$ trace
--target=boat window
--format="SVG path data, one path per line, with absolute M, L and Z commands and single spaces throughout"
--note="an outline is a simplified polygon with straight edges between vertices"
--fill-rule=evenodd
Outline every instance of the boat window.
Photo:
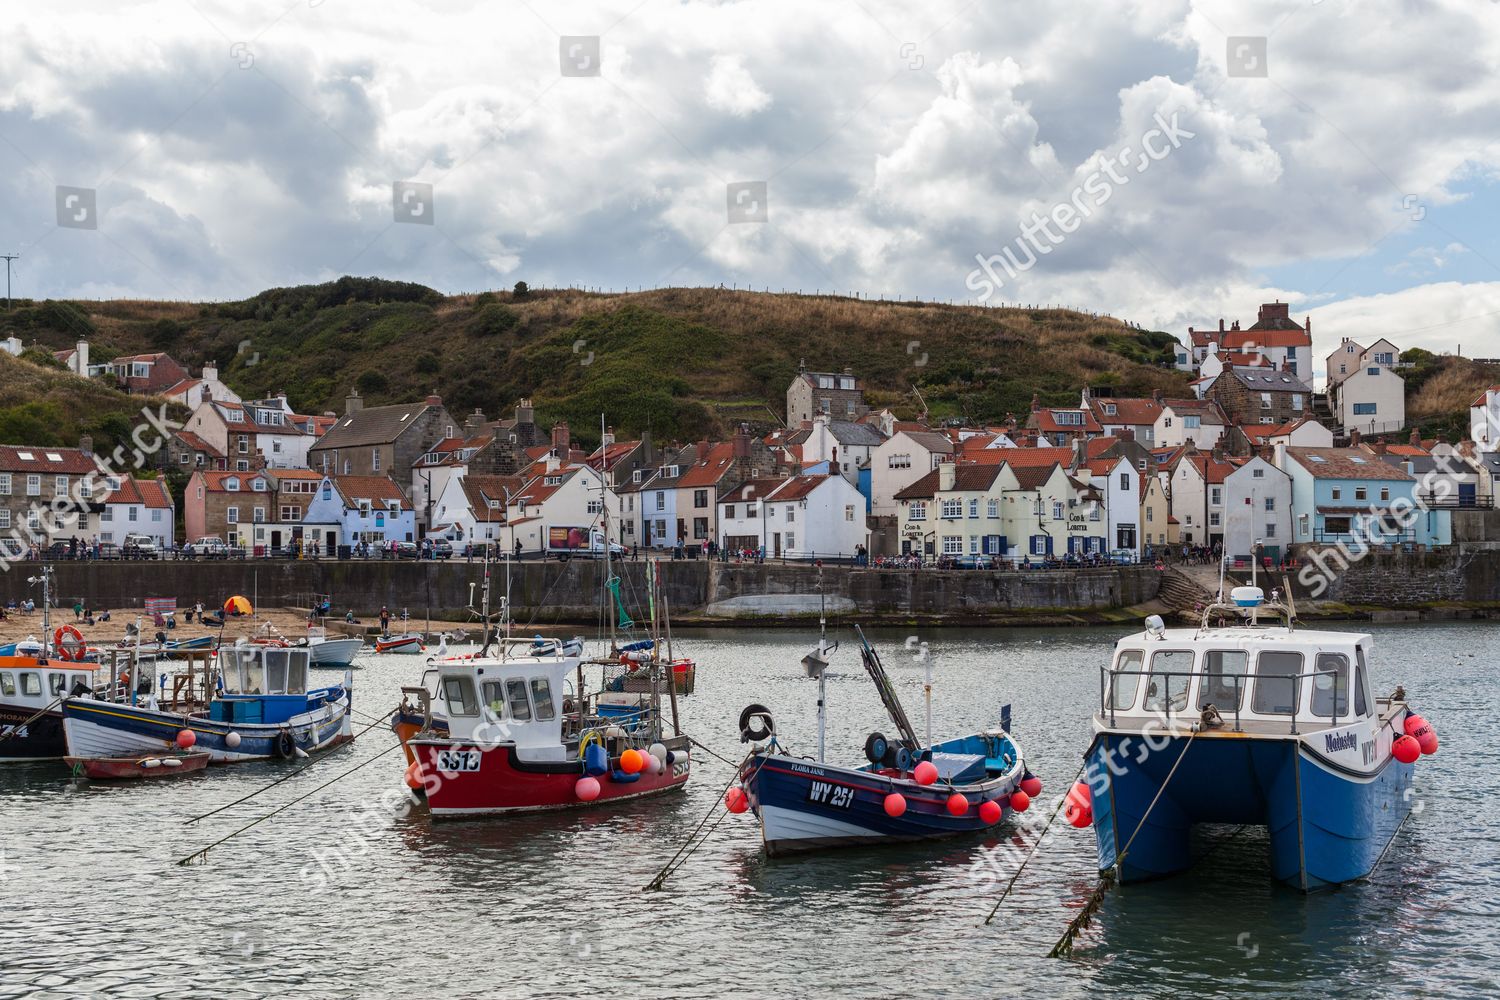
M 61 672 L 49 672 L 48 677 L 48 686 L 52 695 L 56 695 L 62 692 L 66 689 L 67 685 L 66 675 Z
M 39 673 L 33 672 L 24 672 L 20 673 L 22 693 L 25 696 L 40 696 L 42 692 L 42 687 Z
M 1243 704 L 1243 694 L 1248 666 L 1248 654 L 1241 650 L 1212 650 L 1205 653 L 1203 673 L 1198 706 L 1200 710 L 1211 705 L 1221 711 L 1239 711 Z
M 483 682 L 482 691 L 484 703 L 497 718 L 501 719 L 505 718 L 505 703 L 502 683 L 497 680 Z
M 1368 716 L 1369 712 L 1367 697 L 1367 678 L 1363 648 L 1356 647 L 1355 705 L 1357 714 L 1362 717 Z
M 1333 653 L 1319 653 L 1316 658 L 1313 681 L 1312 714 L 1331 718 L 1344 717 L 1349 714 L 1349 695 L 1350 691 L 1349 662 L 1347 655 Z
M 551 720 L 555 716 L 549 680 L 542 678 L 533 678 L 530 682 L 532 698 L 535 708 L 536 718 L 541 721 Z
M 531 717 L 530 705 L 528 701 L 525 681 L 518 678 L 506 679 L 506 691 L 511 717 L 517 721 L 530 721 Z
M 286 693 L 287 686 L 288 652 L 283 649 L 269 649 L 264 652 L 264 667 L 266 674 L 266 693 Z
M 1292 715 L 1301 690 L 1297 678 L 1302 666 L 1302 657 L 1299 653 L 1276 651 L 1259 653 L 1257 661 L 1252 708 L 1259 714 Z
M 1188 704 L 1188 689 L 1191 677 L 1194 655 L 1191 650 L 1161 650 L 1153 652 L 1145 706 L 1146 710 L 1173 712 L 1185 710 Z
M 467 677 L 447 677 L 442 680 L 442 687 L 450 716 L 477 716 L 479 711 L 472 680 Z
M 289 655 L 288 680 L 287 694 L 305 694 L 307 690 L 308 665 L 310 661 L 310 653 L 304 650 L 290 650 Z
M 0 672 L 0 694 L 7 696 L 15 696 L 15 686 L 14 675 L 10 672 Z
M 1116 666 L 1110 678 L 1112 693 L 1111 707 L 1116 710 L 1128 710 L 1134 705 L 1140 680 L 1140 673 L 1143 663 L 1143 653 L 1139 650 L 1126 650 L 1120 653 Z

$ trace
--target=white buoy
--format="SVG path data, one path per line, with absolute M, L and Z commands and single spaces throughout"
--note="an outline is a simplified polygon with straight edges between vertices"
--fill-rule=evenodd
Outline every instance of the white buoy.
M 648 751 L 650 755 L 664 763 L 666 758 L 667 750 L 663 743 L 657 742 L 650 746 Z
M 148 758 L 141 761 L 141 767 L 148 769 L 152 769 L 162 766 L 162 760 L 155 758 Z
M 170 768 L 177 768 L 182 766 L 182 760 L 175 758 L 167 758 L 161 760 L 159 763 L 163 766 Z
M 228 748 L 232 749 L 236 749 L 240 746 L 242 741 L 240 734 L 234 731 L 229 731 L 225 737 L 225 743 Z

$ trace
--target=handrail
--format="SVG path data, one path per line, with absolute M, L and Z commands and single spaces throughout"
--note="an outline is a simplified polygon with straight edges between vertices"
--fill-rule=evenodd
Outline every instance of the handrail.
M 1246 681 L 1260 679 L 1296 682 L 1293 705 L 1289 720 L 1291 734 L 1298 735 L 1297 725 L 1302 697 L 1301 681 L 1331 676 L 1333 680 L 1333 714 L 1326 715 L 1309 710 L 1306 714 L 1317 720 L 1329 720 L 1331 726 L 1338 726 L 1345 715 L 1338 710 L 1341 704 L 1349 704 L 1348 715 L 1354 716 L 1349 680 L 1341 678 L 1336 671 L 1318 670 L 1290 675 L 1252 673 L 1211 675 L 1204 671 L 1164 671 L 1147 669 L 1129 670 L 1100 665 L 1101 714 L 1108 711 L 1111 726 L 1117 725 L 1117 711 L 1135 712 L 1133 700 L 1149 696 L 1149 688 L 1141 695 L 1133 696 L 1131 708 L 1119 709 L 1114 702 L 1115 680 L 1119 677 L 1135 677 L 1186 678 L 1189 684 L 1183 695 L 1190 693 L 1192 679 L 1214 676 L 1233 681 L 1236 696 L 1234 710 L 1235 732 L 1241 731 L 1241 709 Z M 1143 712 L 1159 711 L 1169 718 L 1184 710 L 1174 710 L 1170 702 L 1163 697 L 1161 709 L 1139 709 Z M 1272 721 L 1287 716 L 1282 712 L 1270 716 L 1256 712 L 1257 718 Z M 1201 688 L 1196 711 L 1201 712 L 1204 708 Z M 1217 702 L 1209 702 L 1217 708 Z M 1105 673 L 1110 675 L 1106 682 Z

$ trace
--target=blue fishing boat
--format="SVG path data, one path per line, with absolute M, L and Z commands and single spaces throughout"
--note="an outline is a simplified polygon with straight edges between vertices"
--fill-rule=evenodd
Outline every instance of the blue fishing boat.
M 142 750 L 157 750 L 189 729 L 197 749 L 209 752 L 213 764 L 303 756 L 351 739 L 349 720 L 352 682 L 347 672 L 343 683 L 316 689 L 308 689 L 309 651 L 305 648 L 275 648 L 241 642 L 219 650 L 212 676 L 199 685 L 189 672 L 186 686 L 174 686 L 171 703 L 164 687 L 160 697 L 135 698 L 120 704 L 85 696 L 64 698 L 61 709 L 69 756 L 99 757 Z M 179 706 L 176 697 L 181 689 L 193 694 Z M 206 693 L 206 706 L 196 702 L 199 691 Z
M 740 771 L 740 784 L 729 791 L 725 803 L 732 812 L 753 810 L 760 823 L 765 851 L 772 856 L 833 847 L 916 841 L 978 832 L 992 828 L 1012 812 L 1028 808 L 1031 796 L 1040 793 L 1040 783 L 1027 772 L 1020 749 L 1005 727 L 935 743 L 930 740 L 931 717 L 929 700 L 927 740 L 918 739 L 876 653 L 860 632 L 862 662 L 879 691 L 899 735 L 891 739 L 878 732 L 870 734 L 865 745 L 866 764 L 851 768 L 824 762 L 825 698 L 824 673 L 836 645 L 822 639 L 802 661 L 807 674 L 819 681 L 819 749 L 817 761 L 794 755 L 779 743 L 769 711 L 759 705 L 748 706 L 740 718 L 742 740 L 756 745 Z
M 1408 708 L 1403 690 L 1378 698 L 1371 687 L 1372 637 L 1366 634 L 1296 629 L 1291 603 L 1266 602 L 1259 587 L 1240 587 L 1205 610 L 1198 628 L 1166 629 L 1158 617 L 1149 618 L 1146 630 L 1118 641 L 1111 663 L 1100 670 L 1100 702 L 1079 811 L 1092 814 L 1100 870 L 1128 883 L 1181 873 L 1192 864 L 1191 831 L 1198 824 L 1258 825 L 1268 827 L 1273 878 L 1304 891 L 1315 891 L 1368 876 L 1411 811 L 1412 758 L 1438 748 L 1430 728 Z

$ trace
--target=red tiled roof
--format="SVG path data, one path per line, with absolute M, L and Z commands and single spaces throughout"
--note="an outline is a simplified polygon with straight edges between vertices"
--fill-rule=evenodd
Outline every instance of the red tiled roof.
M 97 469 L 95 461 L 76 448 L 37 447 L 22 446 L 0 446 L 0 471 L 42 474 L 84 475 Z
M 1409 481 L 1413 478 L 1398 466 L 1385 463 L 1377 456 L 1358 448 L 1335 448 L 1291 447 L 1286 452 L 1300 463 L 1314 478 Z
M 1471 408 L 1480 407 L 1485 407 L 1487 398 L 1490 393 L 1495 393 L 1500 394 L 1500 385 L 1489 387 L 1483 392 L 1470 404 Z
M 489 476 L 472 474 L 463 477 L 461 486 L 477 521 L 501 522 L 505 520 L 507 491 L 511 496 L 517 495 L 524 489 L 525 481 L 519 476 Z M 490 507 L 491 500 L 499 502 L 497 507 Z
M 703 487 L 717 484 L 733 466 L 733 458 L 720 457 L 697 463 L 687 469 L 677 481 L 677 487 Z
M 1225 349 L 1240 350 L 1249 347 L 1280 348 L 1296 346 L 1311 348 L 1311 335 L 1299 326 L 1286 329 L 1253 328 L 1236 331 L 1226 331 L 1222 344 Z
M 162 391 L 162 395 L 173 396 L 184 394 L 195 386 L 201 384 L 202 379 L 190 378 L 186 378 Z
M 1091 411 L 1087 408 L 1067 407 L 1041 408 L 1033 413 L 1028 421 L 1029 426 L 1034 424 L 1035 428 L 1044 433 L 1052 432 L 1073 433 L 1099 433 L 1102 429 Z M 1082 424 L 1061 424 L 1057 422 L 1054 414 L 1060 412 L 1080 412 L 1084 415 Z
M 987 449 L 964 456 L 964 464 L 1009 464 L 1015 467 L 1047 466 L 1070 463 L 1073 455 L 1072 448 L 1013 448 Z
M 1425 448 L 1408 444 L 1395 444 L 1387 446 L 1387 454 L 1390 454 L 1409 457 L 1430 457 L 1430 451 Z
M 776 491 L 768 500 L 783 501 L 803 499 L 832 478 L 832 475 L 802 475 L 789 478 Z
M 1091 411 L 1101 424 L 1140 425 L 1154 424 L 1162 409 L 1161 403 L 1153 398 L 1105 398 L 1090 398 Z M 1116 408 L 1116 413 L 1110 415 L 1106 408 L 1112 405 Z
M 339 493 L 347 500 L 366 500 L 382 502 L 399 501 L 402 510 L 412 510 L 412 506 L 394 480 L 387 476 L 369 476 L 348 475 L 330 477 Z
M 173 503 L 164 483 L 159 480 L 139 480 L 132 478 L 122 478 L 120 482 L 120 488 L 108 494 L 104 499 L 105 504 L 141 504 L 148 508 L 172 509 Z
M 1016 477 L 1021 488 L 1025 490 L 1036 490 L 1046 483 L 1051 477 L 1058 464 L 1054 462 L 1046 465 L 1013 466 L 1012 470 Z
M 178 430 L 175 436 L 194 451 L 201 451 L 219 457 L 224 457 L 220 451 L 196 433 L 184 430 Z
M 1189 333 L 1193 347 L 1205 347 L 1216 342 L 1219 335 L 1219 331 L 1198 331 L 1194 330 Z
M 959 464 L 954 467 L 954 492 L 980 492 L 990 488 L 999 474 L 1000 466 L 996 464 Z M 940 480 L 940 468 L 935 468 L 910 485 L 895 494 L 895 499 L 930 499 L 936 494 Z

